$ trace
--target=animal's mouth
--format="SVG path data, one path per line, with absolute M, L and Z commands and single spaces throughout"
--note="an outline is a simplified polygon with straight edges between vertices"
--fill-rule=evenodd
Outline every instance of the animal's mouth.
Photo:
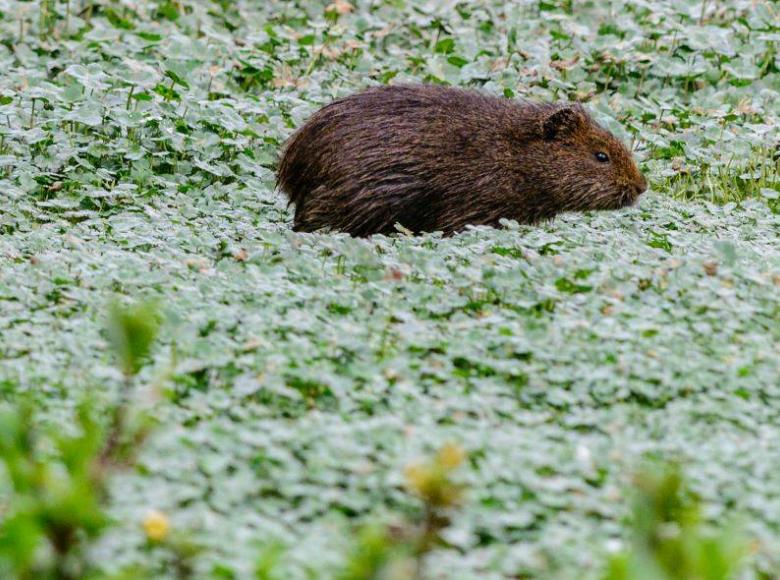
M 624 190 L 618 199 L 617 207 L 620 208 L 635 206 L 637 203 L 640 197 L 645 190 L 643 189 L 640 191 L 634 188 L 629 188 Z
M 631 207 L 636 205 L 640 196 L 631 192 L 627 192 L 629 193 L 624 194 L 622 201 L 621 207 Z
M 595 199 L 583 209 L 614 210 L 635 206 L 642 194 L 646 191 L 646 187 L 638 187 L 630 185 L 605 191 L 600 195 L 595 197 Z
M 633 206 L 635 205 L 638 199 L 637 195 L 631 192 L 621 192 L 620 194 L 614 195 L 605 203 L 601 207 L 607 210 L 617 210 Z

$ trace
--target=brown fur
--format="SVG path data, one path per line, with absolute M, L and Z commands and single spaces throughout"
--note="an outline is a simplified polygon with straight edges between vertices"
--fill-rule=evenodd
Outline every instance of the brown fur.
M 522 223 L 535 223 L 564 211 L 613 209 L 632 204 L 647 186 L 629 151 L 610 133 L 594 122 L 581 106 L 520 103 L 465 90 L 432 86 L 394 86 L 375 88 L 338 100 L 316 112 L 286 143 L 278 173 L 278 185 L 295 205 L 294 230 L 313 231 L 327 227 L 357 236 L 394 232 L 396 222 L 415 232 L 442 231 L 449 235 L 471 224 L 497 225 L 500 218 L 514 219 Z M 608 163 L 596 160 L 597 151 L 609 155 Z

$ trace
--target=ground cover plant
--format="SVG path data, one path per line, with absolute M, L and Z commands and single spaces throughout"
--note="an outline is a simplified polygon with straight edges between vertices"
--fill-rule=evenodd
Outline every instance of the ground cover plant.
M 50 474 L 84 467 L 97 442 L 68 464 L 56 444 L 111 431 L 111 411 L 133 375 L 133 407 L 157 423 L 130 468 L 101 481 L 100 521 L 83 520 L 78 551 L 94 575 L 139 574 L 205 577 L 318 578 L 405 574 L 424 556 L 423 574 L 445 578 L 636 578 L 637 569 L 668 572 L 668 553 L 683 554 L 693 571 L 705 552 L 744 564 L 722 574 L 771 578 L 780 575 L 780 154 L 780 6 L 772 1 L 360 1 L 0 1 L 0 382 L 6 433 L 26 433 L 19 421 L 41 433 L 30 465 Z M 476 228 L 453 238 L 396 236 L 357 240 L 338 234 L 293 235 L 285 202 L 273 190 L 278 146 L 317 107 L 369 84 L 405 81 L 449 83 L 519 98 L 584 101 L 601 122 L 631 143 L 652 186 L 638 207 L 617 213 L 568 215 L 537 227 Z M 115 334 L 105 329 L 109 304 L 157 303 L 159 333 L 142 366 L 117 366 Z M 679 462 L 693 500 L 686 500 L 674 473 L 638 486 L 645 500 L 632 509 L 632 481 L 645 460 Z M 427 476 L 443 461 L 460 464 L 444 488 L 457 495 L 444 520 L 435 515 Z M 26 447 L 3 446 L 0 519 L 11 522 L 19 483 L 7 461 Z M 3 527 L 1 556 L 25 554 Z M 658 530 L 682 530 L 688 539 L 652 541 Z

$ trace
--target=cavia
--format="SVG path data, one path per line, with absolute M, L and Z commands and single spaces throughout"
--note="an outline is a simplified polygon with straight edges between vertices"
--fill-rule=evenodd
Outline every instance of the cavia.
M 314 114 L 286 143 L 278 172 L 278 185 L 295 207 L 294 230 L 308 232 L 326 228 L 359 236 L 396 232 L 395 223 L 417 233 L 437 231 L 452 234 L 471 224 L 497 225 L 501 217 L 533 224 L 565 211 L 617 209 L 634 203 L 648 187 L 629 150 L 612 134 L 596 123 L 580 105 L 537 104 L 514 101 L 461 89 L 422 85 L 373 88 L 331 103 Z

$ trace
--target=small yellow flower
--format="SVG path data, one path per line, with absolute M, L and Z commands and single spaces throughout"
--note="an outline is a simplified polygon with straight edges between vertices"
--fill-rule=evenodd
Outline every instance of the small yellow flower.
M 463 492 L 463 486 L 451 479 L 451 473 L 464 462 L 466 455 L 465 451 L 459 444 L 449 443 L 440 448 L 432 460 L 413 463 L 407 466 L 404 472 L 407 489 L 428 504 L 437 508 L 446 508 L 454 506 L 460 502 Z
M 430 469 L 424 465 L 419 463 L 415 463 L 407 466 L 404 473 L 406 480 L 407 486 L 411 491 L 423 497 L 430 486 L 433 475 Z
M 460 445 L 453 443 L 447 443 L 439 450 L 437 456 L 438 462 L 442 468 L 449 470 L 454 470 L 462 464 L 466 457 L 465 450 Z
M 166 514 L 156 510 L 151 510 L 145 517 L 142 524 L 147 537 L 150 541 L 158 542 L 164 540 L 167 536 L 170 530 L 170 522 Z

